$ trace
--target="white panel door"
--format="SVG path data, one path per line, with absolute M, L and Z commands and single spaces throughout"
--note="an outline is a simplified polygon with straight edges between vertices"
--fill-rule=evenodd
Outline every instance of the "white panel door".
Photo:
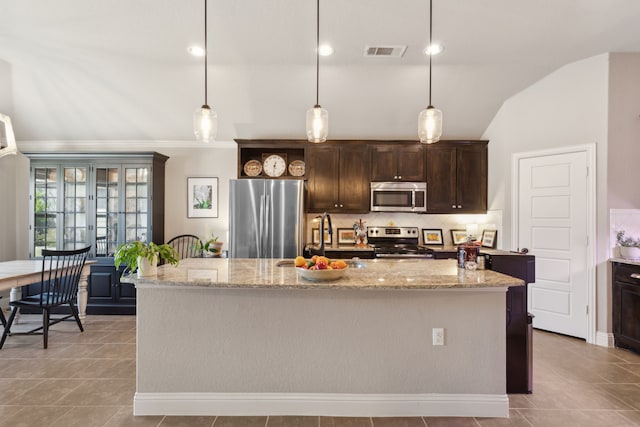
M 520 248 L 527 248 L 536 258 L 536 282 L 529 285 L 528 299 L 530 312 L 535 315 L 533 327 L 582 338 L 587 338 L 587 322 L 588 269 L 587 260 L 587 156 L 585 152 L 570 153 L 519 159 L 519 174 L 518 243 Z

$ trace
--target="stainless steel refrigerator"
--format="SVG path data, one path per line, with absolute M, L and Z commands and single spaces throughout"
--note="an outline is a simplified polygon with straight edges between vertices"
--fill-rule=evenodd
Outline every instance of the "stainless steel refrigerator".
M 300 180 L 280 180 L 240 179 L 230 181 L 230 208 L 229 253 L 231 258 L 293 258 L 298 255 L 302 255 L 304 235 L 304 182 Z

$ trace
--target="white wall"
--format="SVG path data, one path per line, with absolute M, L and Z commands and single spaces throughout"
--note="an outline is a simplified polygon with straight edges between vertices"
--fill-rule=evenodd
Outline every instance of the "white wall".
M 610 69 L 609 92 L 608 166 L 607 171 L 608 191 L 607 195 L 609 207 L 613 209 L 640 209 L 640 192 L 637 185 L 640 180 L 640 168 L 638 163 L 640 159 L 640 53 L 611 53 L 610 58 Z
M 508 246 L 511 239 L 511 225 L 513 221 L 511 206 L 512 199 L 511 166 L 513 154 L 543 149 L 586 144 L 596 144 L 597 174 L 597 331 L 610 331 L 608 287 L 606 264 L 608 257 L 609 235 L 607 195 L 608 110 L 609 54 L 603 54 L 564 66 L 506 101 L 484 134 L 482 139 L 489 139 L 489 209 L 503 209 L 504 244 Z
M 170 157 L 166 164 L 165 203 L 165 241 L 179 234 L 194 234 L 203 239 L 208 239 L 212 233 L 225 243 L 222 249 L 227 249 L 229 222 L 228 214 L 229 206 L 229 180 L 237 177 L 237 147 L 235 143 L 218 144 L 214 143 L 210 147 L 177 149 L 163 149 L 159 151 Z M 187 218 L 187 177 L 218 177 L 218 218 Z

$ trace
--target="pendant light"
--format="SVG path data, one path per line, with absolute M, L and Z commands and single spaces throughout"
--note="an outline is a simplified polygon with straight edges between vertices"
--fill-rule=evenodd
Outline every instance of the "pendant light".
M 429 77 L 429 103 L 428 107 L 421 111 L 419 115 L 418 132 L 419 138 L 421 143 L 430 144 L 439 141 L 442 134 L 442 112 L 434 107 L 431 103 L 432 60 L 433 53 L 432 44 L 432 18 L 433 14 L 432 9 L 432 0 L 429 0 Z
M 217 132 L 217 113 L 210 108 L 207 103 L 207 60 L 208 56 L 207 43 L 207 0 L 204 0 L 204 37 L 205 41 L 204 46 L 204 76 L 205 100 L 204 105 L 195 111 L 193 119 L 194 131 L 197 140 L 205 143 L 209 143 L 215 140 Z
M 307 137 L 309 142 L 320 143 L 326 141 L 328 133 L 328 111 L 319 105 L 319 58 L 320 54 L 319 37 L 319 4 L 320 0 L 316 0 L 317 4 L 316 41 L 316 102 L 313 108 L 309 109 L 306 114 L 306 129 Z

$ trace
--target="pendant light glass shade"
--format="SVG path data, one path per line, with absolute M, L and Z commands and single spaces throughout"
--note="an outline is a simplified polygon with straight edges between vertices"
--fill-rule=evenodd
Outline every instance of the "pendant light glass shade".
M 420 142 L 426 144 L 431 144 L 439 141 L 442 134 L 442 112 L 431 105 L 431 91 L 432 69 L 432 61 L 433 51 L 429 55 L 429 82 L 428 93 L 429 103 L 428 107 L 421 111 L 419 115 L 418 128 L 418 134 Z M 433 0 L 429 0 L 429 49 L 431 50 L 433 45 L 432 40 Z
M 207 33 L 207 0 L 204 0 L 204 86 L 204 104 L 194 112 L 193 121 L 193 127 L 196 140 L 201 142 L 208 143 L 215 141 L 217 134 L 218 126 L 217 117 L 217 113 L 210 108 L 207 101 L 208 77 L 208 72 L 207 68 L 208 62 Z
M 312 109 L 307 110 L 306 119 L 307 138 L 309 142 L 320 143 L 326 141 L 328 134 L 328 111 L 319 105 L 315 105 Z
M 419 138 L 421 143 L 429 144 L 434 143 L 439 141 L 442 134 L 442 112 L 431 105 L 420 112 L 419 117 L 418 130 Z
M 207 143 L 214 142 L 217 134 L 218 125 L 217 118 L 217 113 L 211 109 L 208 105 L 204 105 L 194 112 L 194 121 L 193 119 L 194 132 L 197 141 Z
M 328 111 L 319 105 L 319 59 L 320 53 L 319 30 L 319 0 L 316 0 L 317 8 L 316 21 L 316 102 L 313 108 L 307 110 L 306 117 L 306 129 L 308 142 L 319 143 L 327 141 L 328 131 Z

